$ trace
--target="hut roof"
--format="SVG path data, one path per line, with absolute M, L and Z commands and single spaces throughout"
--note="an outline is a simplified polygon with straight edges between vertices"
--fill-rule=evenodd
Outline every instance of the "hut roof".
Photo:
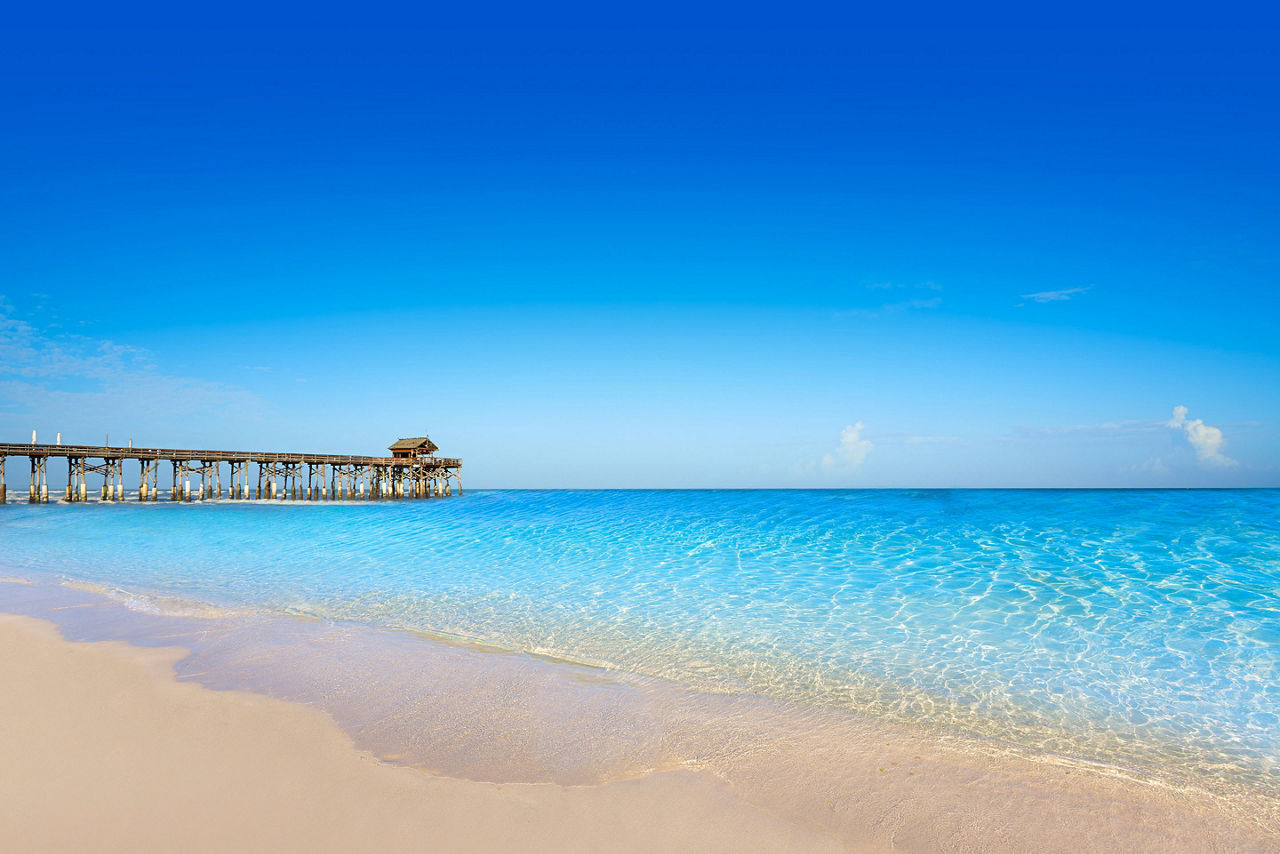
M 416 450 L 421 449 L 433 454 L 439 447 L 427 437 L 419 437 L 403 438 L 399 439 L 388 448 L 392 451 L 403 450 Z

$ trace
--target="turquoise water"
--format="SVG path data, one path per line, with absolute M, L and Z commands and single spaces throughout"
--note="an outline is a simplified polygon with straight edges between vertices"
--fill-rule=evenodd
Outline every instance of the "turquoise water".
M 1280 786 L 1280 490 L 1238 491 L 490 491 L 444 501 L 314 505 L 255 504 L 6 506 L 0 514 L 0 575 L 77 579 L 132 594 L 143 608 L 166 597 L 230 608 L 299 614 L 471 639 L 512 650 L 594 664 L 712 692 L 757 695 L 864 714 L 1160 772 Z

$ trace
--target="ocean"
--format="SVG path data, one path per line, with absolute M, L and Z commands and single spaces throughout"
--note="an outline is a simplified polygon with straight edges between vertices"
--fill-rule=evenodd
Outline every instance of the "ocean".
M 415 648 L 461 650 L 597 674 L 600 683 L 766 703 L 816 716 L 847 715 L 1199 785 L 1280 789 L 1280 490 L 841 490 L 837 491 L 475 491 L 447 500 L 316 504 L 235 502 L 31 506 L 13 502 L 0 509 L 0 575 L 103 594 L 137 614 L 204 621 L 256 619 L 391 639 L 403 661 Z M 224 650 L 225 671 L 251 682 L 243 654 L 237 670 Z M 422 762 L 437 769 L 448 764 L 437 751 Z M 344 697 L 361 684 L 358 672 L 349 678 Z M 365 702 L 364 725 L 376 730 Z M 395 753 L 384 727 L 385 754 Z

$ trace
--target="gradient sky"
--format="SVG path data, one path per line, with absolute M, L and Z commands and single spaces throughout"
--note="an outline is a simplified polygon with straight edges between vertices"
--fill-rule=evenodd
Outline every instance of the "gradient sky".
M 87 442 L 370 453 L 427 428 L 445 453 L 465 457 L 464 484 L 477 487 L 1060 486 L 1280 485 L 1280 67 L 1276 13 L 1216 7 L 1213 18 L 1086 10 L 965 15 L 917 6 L 901 17 L 809 7 L 614 11 L 486 6 L 478 15 L 266 11 L 178 13 L 8 21 L 0 48 L 0 437 Z

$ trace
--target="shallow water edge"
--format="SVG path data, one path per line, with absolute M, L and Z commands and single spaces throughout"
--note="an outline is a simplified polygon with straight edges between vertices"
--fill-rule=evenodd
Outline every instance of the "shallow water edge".
M 71 641 L 123 640 L 142 645 L 181 645 L 192 652 L 176 666 L 177 675 L 214 688 L 250 690 L 327 710 L 361 747 L 384 759 L 448 776 L 500 782 L 548 782 L 585 786 L 682 766 L 711 770 L 749 801 L 794 821 L 835 833 L 845 841 L 867 840 L 868 826 L 891 829 L 896 840 L 920 838 L 924 847 L 956 848 L 994 838 L 1033 840 L 1044 850 L 1069 850 L 1056 844 L 1093 833 L 1098 844 L 1128 844 L 1140 850 L 1267 850 L 1280 840 L 1280 807 L 1273 793 L 1246 788 L 1212 791 L 1128 769 L 1021 750 L 1012 746 L 746 695 L 707 694 L 656 680 L 466 644 L 331 621 L 193 607 L 148 613 L 101 592 L 43 582 L 0 584 L 0 611 L 51 619 Z

